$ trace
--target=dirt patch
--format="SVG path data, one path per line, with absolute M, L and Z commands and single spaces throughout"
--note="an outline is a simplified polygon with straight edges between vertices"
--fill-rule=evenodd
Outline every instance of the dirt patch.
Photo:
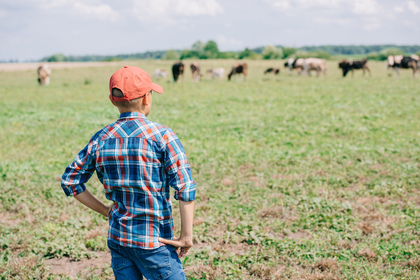
M 287 236 L 288 238 L 293 239 L 297 241 L 301 240 L 302 239 L 308 239 L 312 238 L 312 235 L 309 233 L 305 231 L 296 231 L 298 232 L 288 233 Z
M 304 277 L 303 279 L 308 280 L 333 280 L 338 278 L 331 273 L 316 273 L 314 274 L 313 274 L 305 276 Z
M 367 260 L 372 261 L 376 261 L 377 254 L 372 250 L 368 248 L 367 249 L 363 249 L 358 252 L 357 255 L 366 259 Z
M 224 271 L 223 267 L 212 265 L 205 265 L 201 263 L 198 264 L 190 266 L 188 266 L 184 268 L 184 272 L 188 275 L 198 277 L 202 280 L 202 277 L 206 277 L 203 279 L 222 279 L 223 275 L 224 275 Z
M 367 222 L 364 222 L 360 224 L 359 223 L 358 228 L 360 228 L 361 229 L 363 234 L 366 235 L 372 234 L 375 228 L 371 223 Z
M 340 240 L 337 245 L 338 248 L 344 250 L 350 250 L 354 248 L 357 244 L 357 242 L 353 241 L 351 242 L 347 240 Z
M 409 260 L 406 264 L 407 267 L 414 269 L 418 271 L 420 271 L 420 261 L 418 260 Z
M 316 269 L 318 269 L 322 272 L 327 271 L 335 271 L 338 269 L 338 265 L 336 261 L 332 259 L 322 259 L 322 260 L 315 264 L 314 265 L 313 267 Z
M 250 275 L 256 277 L 258 278 L 256 279 L 280 279 L 283 274 L 285 270 L 285 266 L 277 266 L 273 267 L 265 265 L 254 265 L 250 270 Z
M 269 218 L 267 217 L 279 218 L 283 217 L 283 208 L 281 207 L 271 207 L 269 208 L 265 208 L 260 210 L 258 214 L 260 215 L 257 215 L 261 218 Z
M 2 224 L 9 227 L 10 226 L 17 224 L 17 222 L 15 218 L 13 218 L 11 214 L 7 212 L 0 212 L 0 224 Z
M 229 186 L 233 184 L 233 181 L 232 180 L 228 178 L 224 178 L 222 181 L 222 184 L 225 186 Z
M 68 258 L 63 258 L 57 259 L 57 258 L 46 260 L 45 263 L 46 266 L 50 267 L 52 274 L 64 275 L 68 277 L 72 277 L 76 276 L 80 273 L 82 275 L 91 274 L 97 272 L 97 274 L 100 274 L 103 267 L 111 266 L 111 256 L 110 252 L 97 252 L 98 257 L 90 259 L 84 259 L 80 261 L 74 261 L 74 259 Z

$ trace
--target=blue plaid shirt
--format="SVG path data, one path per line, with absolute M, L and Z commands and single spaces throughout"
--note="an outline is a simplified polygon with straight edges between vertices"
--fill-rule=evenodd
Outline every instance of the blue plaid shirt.
M 80 151 L 73 162 L 66 169 L 62 177 L 61 185 L 66 195 L 70 196 L 80 194 L 86 189 L 85 184 L 96 170 L 98 178 L 103 185 L 107 199 L 119 203 L 110 211 L 108 237 L 123 246 L 151 249 L 164 245 L 158 241 L 159 236 L 170 240 L 173 236 L 172 205 L 170 198 L 170 186 L 175 190 L 174 198 L 184 201 L 191 201 L 195 199 L 196 189 L 196 183 L 192 178 L 191 169 L 181 142 L 171 129 L 162 125 L 149 121 L 142 113 L 122 113 L 117 121 L 103 128 L 94 135 L 84 149 Z

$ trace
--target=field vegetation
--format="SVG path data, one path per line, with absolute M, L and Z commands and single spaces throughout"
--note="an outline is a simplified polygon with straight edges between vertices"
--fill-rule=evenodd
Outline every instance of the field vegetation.
M 412 72 L 403 70 L 400 78 L 388 75 L 383 62 L 369 62 L 373 77 L 363 77 L 359 70 L 343 79 L 335 61 L 327 62 L 328 76 L 311 77 L 288 75 L 283 67 L 284 60 L 249 60 L 249 78 L 236 77 L 232 81 L 212 80 L 205 74 L 200 83 L 193 83 L 190 72 L 186 71 L 183 81 L 174 84 L 169 77 L 158 81 L 166 92 L 162 95 L 154 94 L 153 107 L 148 119 L 169 126 L 178 134 L 186 150 L 198 188 L 196 203 L 194 247 L 183 261 L 187 279 L 420 279 L 420 78 L 412 79 Z M 0 72 L 0 279 L 113 279 L 106 242 L 107 220 L 79 204 L 74 198 L 66 198 L 60 186 L 60 178 L 65 168 L 95 132 L 118 117 L 118 111 L 108 100 L 108 79 L 118 67 L 105 66 L 77 69 L 54 69 L 49 86 L 38 86 L 35 71 Z M 151 74 L 157 68 L 169 70 L 173 60 L 120 62 L 126 64 L 140 66 Z M 228 71 L 235 60 L 200 60 L 203 70 L 222 66 Z M 104 201 L 103 188 L 94 175 L 88 185 L 90 191 Z M 282 67 L 280 76 L 262 75 L 267 67 Z M 179 213 L 174 200 L 175 230 L 179 231 Z

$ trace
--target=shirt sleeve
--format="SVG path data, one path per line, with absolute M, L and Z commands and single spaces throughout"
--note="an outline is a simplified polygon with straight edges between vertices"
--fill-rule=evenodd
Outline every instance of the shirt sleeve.
M 74 161 L 67 166 L 61 180 L 61 186 L 67 196 L 74 196 L 81 193 L 85 191 L 86 187 L 85 184 L 90 178 L 95 171 L 96 161 L 92 155 L 92 151 L 94 147 L 94 141 L 91 139 L 87 146 L 79 152 Z
M 164 162 L 164 166 L 168 176 L 168 183 L 175 191 L 174 198 L 178 200 L 185 201 L 192 201 L 195 199 L 196 191 L 196 182 L 192 178 L 191 168 L 187 159 L 186 154 L 182 145 L 180 141 L 174 132 L 169 129 L 165 134 L 163 138 Z

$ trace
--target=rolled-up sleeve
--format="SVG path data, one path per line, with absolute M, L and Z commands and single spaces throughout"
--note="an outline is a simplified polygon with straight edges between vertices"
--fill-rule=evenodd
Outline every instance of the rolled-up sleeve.
M 167 173 L 168 177 L 167 176 L 169 186 L 175 190 L 174 198 L 178 200 L 185 201 L 192 201 L 195 199 L 196 191 L 196 182 L 192 178 L 191 168 L 187 159 L 186 154 L 182 145 L 180 141 L 176 135 L 173 131 L 169 130 L 165 134 L 163 138 L 164 162 L 164 166 Z
M 61 186 L 63 190 L 67 196 L 74 196 L 81 193 L 85 191 L 86 187 L 85 184 L 91 177 L 95 170 L 96 161 L 92 155 L 93 142 L 92 139 L 85 148 L 79 152 L 74 161 L 67 166 L 61 180 Z

